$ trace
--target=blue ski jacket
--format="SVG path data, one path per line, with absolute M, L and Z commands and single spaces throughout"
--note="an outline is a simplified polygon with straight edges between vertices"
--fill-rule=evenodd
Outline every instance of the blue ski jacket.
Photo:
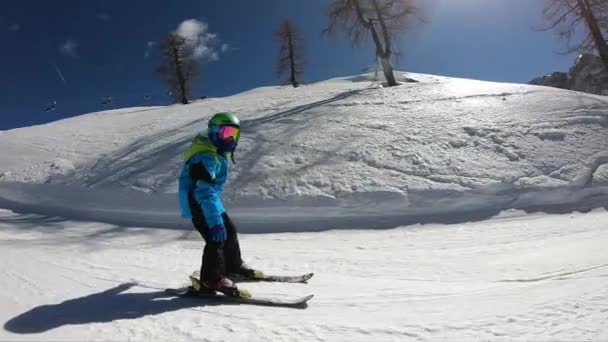
M 208 227 L 213 227 L 219 225 L 224 226 L 222 215 L 225 211 L 221 198 L 224 184 L 228 176 L 228 158 L 229 153 L 219 153 L 216 148 L 206 136 L 198 135 L 183 156 L 185 163 L 180 173 L 178 181 L 179 191 L 179 197 L 182 217 L 186 219 L 192 218 L 192 215 L 189 204 L 189 194 L 192 193 L 194 199 L 201 209 Z

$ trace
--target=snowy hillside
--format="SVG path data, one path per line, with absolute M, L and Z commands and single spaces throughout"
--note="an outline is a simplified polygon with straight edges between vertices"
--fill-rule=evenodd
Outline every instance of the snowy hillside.
M 338 78 L 297 88 L 267 86 L 225 98 L 208 99 L 185 106 L 132 108 L 88 114 L 43 125 L 0 132 L 0 288 L 0 340 L 137 340 L 316 341 L 471 340 L 608 340 L 608 212 L 608 98 L 546 87 L 495 83 L 408 73 L 417 82 L 386 89 L 371 81 L 372 75 Z M 242 119 L 243 133 L 224 198 L 239 228 L 244 257 L 253 266 L 274 274 L 316 273 L 308 284 L 243 283 L 255 294 L 286 296 L 316 294 L 306 310 L 229 304 L 169 297 L 160 290 L 181 284 L 200 263 L 202 241 L 189 224 L 178 217 L 176 183 L 182 153 L 196 134 L 205 130 L 208 117 L 219 111 L 232 111 Z
M 153 203 L 167 214 L 162 223 L 178 223 L 175 197 L 161 194 L 176 192 L 176 175 L 181 165 L 181 154 L 197 132 L 204 131 L 208 117 L 217 111 L 232 111 L 242 119 L 244 132 L 225 198 L 231 207 L 287 206 L 293 210 L 298 207 L 320 207 L 323 214 L 335 218 L 360 213 L 394 217 L 389 224 L 410 222 L 406 218 L 443 215 L 451 217 L 454 212 L 483 212 L 577 202 L 608 193 L 608 102 L 605 97 L 536 86 L 495 83 L 413 74 L 407 75 L 420 83 L 407 83 L 395 88 L 380 88 L 371 84 L 369 75 L 335 79 L 306 86 L 296 90 L 286 87 L 264 87 L 230 97 L 200 101 L 188 106 L 173 106 L 161 108 L 137 108 L 95 113 L 33 127 L 1 132 L 0 137 L 0 178 L 6 182 L 66 184 L 77 187 L 77 200 L 69 203 L 69 209 L 105 208 L 109 199 L 92 191 L 82 192 L 78 188 L 134 190 L 124 198 L 141 196 L 136 190 L 154 194 L 132 204 L 145 211 Z M 38 201 L 41 193 L 51 194 L 48 200 L 58 206 L 69 201 L 63 188 L 28 187 L 16 191 L 0 190 L 0 199 L 22 203 L 32 198 Z

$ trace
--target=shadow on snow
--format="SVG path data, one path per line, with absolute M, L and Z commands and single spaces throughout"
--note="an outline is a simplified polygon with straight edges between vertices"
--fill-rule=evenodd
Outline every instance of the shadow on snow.
M 169 295 L 161 291 L 141 293 L 123 293 L 136 284 L 130 283 L 124 283 L 105 291 L 69 300 L 56 304 L 38 306 L 11 319 L 4 324 L 4 330 L 18 334 L 30 334 L 41 333 L 67 325 L 72 325 L 110 322 L 123 319 L 133 319 L 175 311 L 188 308 L 213 305 L 240 305 L 239 303 L 219 302 L 212 299 L 190 298 L 182 298 Z

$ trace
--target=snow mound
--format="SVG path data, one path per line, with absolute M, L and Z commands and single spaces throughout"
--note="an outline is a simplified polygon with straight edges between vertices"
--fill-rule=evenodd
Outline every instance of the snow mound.
M 599 167 L 596 170 L 593 175 L 592 185 L 595 186 L 608 186 L 608 164 L 604 164 Z
M 0 138 L 0 167 L 0 194 L 12 209 L 20 206 L 32 212 L 58 210 L 65 215 L 75 211 L 90 213 L 93 208 L 114 208 L 112 190 L 135 199 L 146 192 L 145 203 L 155 208 L 167 205 L 167 216 L 162 222 L 179 222 L 175 202 L 176 178 L 182 163 L 181 156 L 195 134 L 205 130 L 207 119 L 217 111 L 232 111 L 242 119 L 243 133 L 230 181 L 225 190 L 225 201 L 254 226 L 263 222 L 264 215 L 282 216 L 287 223 L 299 222 L 303 228 L 312 211 L 319 217 L 316 227 L 355 227 L 363 218 L 383 226 L 448 217 L 462 219 L 463 213 L 484 213 L 516 208 L 524 209 L 546 204 L 586 208 L 605 205 L 608 192 L 604 176 L 608 161 L 597 156 L 608 150 L 608 102 L 605 97 L 538 86 L 498 83 L 398 72 L 398 79 L 412 78 L 418 81 L 390 88 L 378 87 L 373 73 L 333 79 L 293 89 L 289 87 L 263 87 L 225 98 L 217 98 L 191 104 L 156 108 L 136 108 L 88 114 L 43 125 L 1 132 Z M 37 206 L 38 193 L 48 191 L 59 199 L 76 192 L 88 201 L 75 201 L 69 210 L 59 210 L 62 200 Z M 123 201 L 119 211 L 130 212 L 143 209 L 134 201 Z M 44 182 L 57 186 L 50 191 Z M 101 190 L 105 196 L 95 196 Z

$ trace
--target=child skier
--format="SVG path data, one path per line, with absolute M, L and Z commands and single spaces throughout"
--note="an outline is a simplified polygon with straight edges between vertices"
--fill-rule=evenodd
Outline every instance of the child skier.
M 228 294 L 238 293 L 237 286 L 226 276 L 232 274 L 253 278 L 257 274 L 243 262 L 235 226 L 226 212 L 221 199 L 224 184 L 228 175 L 228 157 L 233 160 L 232 155 L 238 143 L 240 132 L 240 121 L 235 115 L 228 113 L 217 113 L 209 120 L 207 136 L 199 134 L 194 140 L 191 146 L 184 154 L 185 163 L 179 177 L 179 194 L 182 216 L 187 219 L 191 218 L 194 226 L 202 236 L 206 244 L 204 248 L 200 273 L 200 283 L 193 282 L 193 289 L 201 291 L 216 291 Z

